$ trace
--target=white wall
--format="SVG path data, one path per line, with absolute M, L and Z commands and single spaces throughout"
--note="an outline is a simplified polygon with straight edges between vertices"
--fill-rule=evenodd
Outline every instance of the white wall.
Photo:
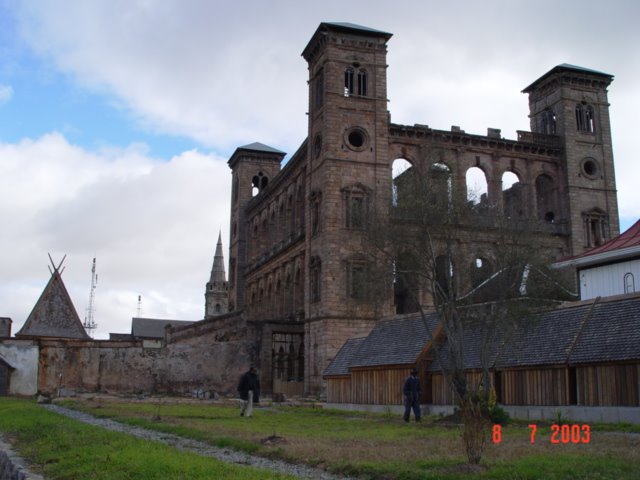
M 9 394 L 29 396 L 37 393 L 39 350 L 38 346 L 33 341 L 23 340 L 7 339 L 0 341 L 0 354 L 9 364 L 15 368 L 10 375 L 10 379 Z
M 635 292 L 640 291 L 640 259 L 637 259 L 624 262 L 589 268 L 580 271 L 580 288 L 581 300 L 586 300 L 594 298 L 598 296 L 609 296 L 618 295 L 632 292 L 625 292 L 624 278 L 626 273 L 632 273 L 635 281 Z

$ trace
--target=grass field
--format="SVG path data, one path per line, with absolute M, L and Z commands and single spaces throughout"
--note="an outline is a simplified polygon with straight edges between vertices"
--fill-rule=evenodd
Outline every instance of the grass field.
M 397 480 L 430 479 L 640 479 L 640 435 L 623 433 L 638 427 L 593 425 L 588 443 L 552 444 L 550 426 L 538 423 L 535 442 L 531 444 L 531 431 L 525 423 L 502 428 L 500 444 L 489 442 L 480 469 L 467 470 L 458 426 L 443 424 L 432 418 L 418 424 L 406 424 L 397 416 L 330 411 L 319 408 L 266 406 L 257 409 L 254 418 L 242 418 L 234 406 L 211 403 L 184 403 L 166 399 L 150 402 L 97 399 L 67 402 L 68 406 L 131 424 L 205 441 L 218 446 L 228 446 L 259 455 L 317 466 L 333 472 L 373 479 Z M 49 478 L 181 478 L 269 478 L 245 476 L 252 473 L 227 473 L 223 476 L 203 477 L 183 471 L 183 475 L 156 477 L 150 472 L 130 476 L 76 476 L 63 473 L 52 475 L 47 470 L 52 464 L 89 463 L 98 470 L 105 459 L 104 448 L 89 448 L 102 443 L 93 437 L 110 433 L 57 417 L 28 402 L 0 399 L 0 431 L 11 433 L 20 452 L 32 462 L 42 465 Z M 84 450 L 73 452 L 41 453 L 48 450 L 47 444 L 69 428 L 80 429 L 87 437 Z M 137 464 L 157 462 L 155 458 L 140 459 L 140 446 L 128 446 L 137 456 L 118 458 L 119 468 L 125 469 L 134 457 Z M 31 435 L 44 429 L 54 431 L 32 447 Z M 195 469 L 199 463 L 196 458 L 177 463 L 172 471 L 179 472 L 186 464 Z M 24 410 L 23 420 L 17 421 L 12 410 Z M 99 458 L 87 457 L 93 449 L 104 453 Z M 115 450 L 107 455 L 113 463 L 119 454 Z M 119 442 L 140 443 L 127 437 Z M 55 418 L 41 427 L 44 418 Z

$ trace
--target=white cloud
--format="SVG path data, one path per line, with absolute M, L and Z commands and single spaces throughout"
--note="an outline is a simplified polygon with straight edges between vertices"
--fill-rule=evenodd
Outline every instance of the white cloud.
M 66 268 L 63 277 L 82 319 L 89 296 L 91 259 L 97 255 L 99 282 L 96 300 L 96 318 L 102 336 L 114 331 L 129 331 L 131 317 L 136 315 L 137 295 L 142 294 L 146 314 L 150 316 L 197 319 L 204 314 L 204 286 L 208 278 L 219 228 L 223 229 L 223 238 L 228 238 L 229 169 L 222 159 L 196 151 L 187 151 L 165 163 L 148 157 L 141 146 L 90 152 L 68 143 L 62 135 L 55 133 L 33 140 L 25 140 L 16 145 L 0 144 L 0 176 L 6 186 L 0 189 L 0 220 L 8 226 L 0 237 L 0 251 L 7 252 L 0 275 L 0 304 L 11 308 L 1 313 L 15 319 L 15 332 L 26 318 L 48 280 L 48 251 L 57 263 L 67 253 Z
M 0 84 L 0 105 L 1 105 L 10 101 L 13 96 L 14 92 L 12 87 L 13 86 Z

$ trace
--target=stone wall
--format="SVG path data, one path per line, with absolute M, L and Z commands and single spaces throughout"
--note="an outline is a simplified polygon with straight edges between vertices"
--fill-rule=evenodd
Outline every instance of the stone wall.
M 198 390 L 231 394 L 235 393 L 238 379 L 250 363 L 250 343 L 244 341 L 210 342 L 203 338 L 199 344 L 177 343 L 161 348 L 143 348 L 140 343 L 101 341 L 41 341 L 40 368 L 38 386 L 39 392 L 53 395 L 66 392 L 101 392 L 125 394 L 160 393 L 183 394 Z
M 38 346 L 36 342 L 29 340 L 4 339 L 0 341 L 0 354 L 11 366 L 15 368 L 10 375 L 9 390 L 10 395 L 21 395 L 25 396 L 34 395 L 37 391 L 38 367 Z

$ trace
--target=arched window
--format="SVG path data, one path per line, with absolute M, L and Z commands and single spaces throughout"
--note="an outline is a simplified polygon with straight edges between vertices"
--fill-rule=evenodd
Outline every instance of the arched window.
M 607 217 L 605 212 L 597 208 L 595 208 L 587 212 L 582 212 L 585 235 L 585 247 L 593 247 L 598 246 L 604 243 L 607 237 Z
M 594 110 L 592 106 L 582 103 L 577 105 L 575 110 L 576 116 L 577 130 L 588 133 L 593 133 L 595 130 L 595 121 Z
M 406 200 L 406 194 L 411 190 L 410 180 L 413 172 L 411 163 L 405 159 L 399 158 L 392 162 L 392 206 L 397 207 L 400 201 Z
M 624 275 L 624 293 L 634 293 L 635 291 L 635 284 L 634 275 L 630 272 L 629 272 Z
M 357 94 L 360 96 L 367 96 L 368 92 L 368 74 L 366 70 L 360 69 L 357 76 Z
M 557 134 L 556 133 L 556 116 L 554 112 L 551 108 L 547 108 L 542 112 L 541 117 L 541 133 L 553 135 Z
M 482 204 L 486 204 L 487 202 L 488 185 L 484 171 L 478 167 L 472 167 L 467 170 L 465 177 L 466 177 L 467 201 L 475 205 Z
M 348 297 L 357 300 L 365 300 L 367 296 L 367 265 L 365 261 L 358 259 L 347 261 L 347 291 Z
M 445 255 L 441 255 L 435 258 L 435 282 L 436 292 L 434 292 L 434 301 L 438 302 L 444 301 L 453 293 L 452 289 L 455 289 L 454 284 L 454 270 L 452 260 Z
M 545 174 L 537 176 L 535 183 L 536 191 L 536 197 L 538 218 L 548 223 L 555 223 L 557 220 L 557 207 L 555 187 L 552 178 Z
M 267 185 L 269 180 L 261 171 L 252 178 L 252 196 L 258 195 Z
M 524 216 L 524 197 L 519 177 L 514 172 L 508 171 L 502 175 L 503 213 L 508 218 L 520 218 Z
M 470 277 L 472 289 L 478 286 L 488 279 L 492 273 L 492 268 L 488 260 L 485 258 L 479 256 L 474 259 L 470 267 Z
M 429 173 L 429 191 L 433 198 L 433 203 L 439 206 L 444 211 L 450 212 L 453 205 L 453 197 L 452 172 L 448 165 L 439 162 L 431 165 Z M 420 191 L 416 193 L 420 196 Z
M 342 189 L 344 202 L 345 222 L 345 227 L 352 229 L 364 229 L 368 208 L 368 198 L 369 190 L 363 185 L 359 184 L 346 188 Z
M 344 97 L 348 97 L 354 94 L 355 90 L 354 89 L 355 85 L 354 84 L 354 72 L 353 68 L 349 67 L 345 70 L 344 77 Z
M 321 297 L 321 262 L 320 258 L 316 256 L 311 258 L 310 265 L 310 302 L 313 303 L 319 302 Z

